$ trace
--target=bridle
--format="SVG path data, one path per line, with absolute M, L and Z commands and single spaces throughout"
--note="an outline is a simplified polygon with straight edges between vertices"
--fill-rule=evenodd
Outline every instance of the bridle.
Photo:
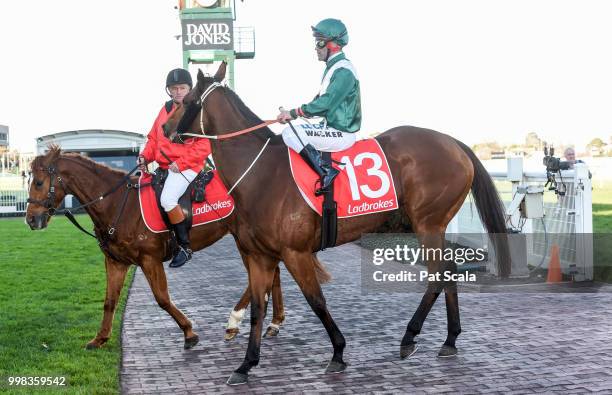
M 221 135 L 209 135 L 205 133 L 203 118 L 205 100 L 216 88 L 224 86 L 220 83 L 215 81 L 209 86 L 206 89 L 202 94 L 196 104 L 200 105 L 200 122 L 201 134 L 191 133 L 180 133 L 177 129 L 176 136 L 182 141 L 181 136 L 187 136 L 195 138 L 204 138 L 218 140 L 222 140 L 232 138 L 244 134 L 252 132 L 279 121 L 276 120 L 271 120 L 265 121 L 260 124 L 234 132 Z M 234 185 L 229 188 L 227 194 L 229 195 L 243 179 L 252 168 L 267 147 L 271 139 L 272 138 L 268 137 L 261 149 L 254 159 L 248 167 L 234 184 Z
M 71 193 L 64 183 L 62 177 L 58 174 L 56 161 L 46 168 L 40 167 L 37 169 L 46 171 L 50 179 L 50 186 L 47 194 L 47 198 L 43 200 L 28 198 L 27 203 L 40 205 L 47 208 L 47 215 L 51 217 L 58 213 L 62 213 L 81 231 L 99 240 L 99 245 L 107 251 L 110 256 L 114 258 L 112 254 L 107 248 L 108 237 L 113 235 L 116 229 L 116 225 L 120 218 L 124 210 L 127 200 L 128 194 L 131 189 L 138 189 L 142 185 L 129 183 L 129 177 L 139 168 L 139 164 L 129 171 L 118 183 L 105 193 L 90 201 L 73 208 L 57 209 L 54 205 L 56 197 L 56 188 L 54 183 L 56 180 L 67 195 Z M 102 233 L 102 241 L 97 236 L 86 230 L 78 223 L 71 211 L 81 209 L 89 206 L 101 201 L 108 196 L 115 192 L 123 185 L 126 187 L 120 208 L 109 228 L 106 233 Z M 75 160 L 74 162 L 81 165 L 83 164 Z M 68 157 L 63 159 L 69 160 Z M 35 179 L 31 181 L 37 182 Z
M 202 94 L 196 103 L 200 108 L 200 119 L 199 121 L 201 133 L 199 134 L 187 132 L 180 133 L 177 129 L 176 134 L 177 138 L 182 141 L 182 136 L 185 136 L 197 138 L 204 138 L 216 140 L 224 140 L 244 134 L 252 132 L 278 122 L 277 120 L 268 120 L 254 126 L 234 132 L 222 134 L 223 135 L 212 135 L 206 134 L 204 126 L 204 104 L 206 99 L 216 88 L 225 86 L 218 82 L 213 82 Z
M 54 183 L 56 180 L 62 188 L 66 194 L 70 194 L 69 193 L 61 177 L 57 172 L 57 168 L 55 162 L 45 169 L 41 166 L 38 170 L 46 170 L 47 173 L 50 179 L 50 186 L 45 200 L 33 199 L 28 196 L 27 203 L 33 204 L 37 204 L 46 208 L 47 208 L 47 215 L 50 217 L 55 215 L 58 211 L 54 204 L 56 196 L 56 189 Z M 32 182 L 40 182 L 34 179 L 33 179 Z

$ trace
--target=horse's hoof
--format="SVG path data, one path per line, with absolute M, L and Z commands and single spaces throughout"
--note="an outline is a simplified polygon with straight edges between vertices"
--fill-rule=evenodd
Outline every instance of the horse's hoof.
M 339 373 L 345 370 L 347 366 L 347 364 L 343 362 L 339 362 L 335 361 L 331 360 L 333 361 L 330 361 L 325 371 L 325 373 Z
M 97 338 L 95 338 L 86 344 L 85 348 L 88 350 L 98 349 L 102 347 L 107 341 L 109 339 L 100 339 L 96 337 Z
M 411 356 L 418 350 L 418 346 L 417 343 L 412 343 L 408 345 L 402 345 L 400 348 L 400 358 L 403 359 L 409 358 Z
M 95 341 L 90 341 L 90 342 L 86 344 L 85 348 L 88 350 L 91 350 L 100 348 L 101 346 L 102 345 Z
M 194 336 L 185 339 L 184 345 L 184 349 L 190 349 L 197 345 L 199 341 L 199 339 L 198 335 L 194 335 Z
M 224 335 L 224 340 L 226 341 L 230 341 L 234 339 L 239 332 L 239 328 L 227 328 Z
M 246 384 L 248 380 L 248 375 L 243 373 L 233 372 L 231 376 L 228 379 L 226 383 L 229 385 L 235 385 Z
M 269 326 L 266 331 L 264 335 L 264 337 L 274 337 L 278 335 L 279 333 L 279 328 L 273 327 L 274 326 Z
M 438 357 L 441 358 L 445 358 L 452 357 L 456 356 L 458 352 L 456 347 L 451 346 L 444 344 L 441 348 L 438 353 Z

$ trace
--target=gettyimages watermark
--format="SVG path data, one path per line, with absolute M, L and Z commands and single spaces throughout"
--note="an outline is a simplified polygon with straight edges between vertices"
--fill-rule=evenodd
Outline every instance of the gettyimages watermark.
M 372 265 L 381 266 L 386 262 L 387 264 L 397 262 L 414 266 L 419 263 L 433 261 L 441 263 L 437 269 L 429 272 L 425 266 L 415 271 L 405 270 L 394 273 L 386 273 L 382 268 L 373 272 L 372 279 L 377 282 L 394 281 L 406 281 L 410 282 L 421 281 L 476 281 L 476 276 L 472 273 L 458 273 L 452 265 L 461 265 L 467 262 L 485 262 L 487 257 L 486 250 L 482 248 L 460 247 L 433 248 L 427 247 L 423 244 L 417 247 L 410 246 L 406 244 L 396 244 L 395 248 L 387 247 L 381 247 L 372 249 Z
M 445 235 L 442 243 L 439 236 L 427 236 L 430 242 L 417 238 L 415 234 L 364 234 L 361 239 L 361 273 L 362 293 L 395 292 L 423 292 L 427 290 L 450 288 L 465 292 L 612 292 L 612 234 L 570 234 L 566 233 L 498 234 L 453 234 Z

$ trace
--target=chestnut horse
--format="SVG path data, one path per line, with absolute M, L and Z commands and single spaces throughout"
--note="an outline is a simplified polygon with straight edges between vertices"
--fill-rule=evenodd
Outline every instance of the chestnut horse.
M 148 230 L 140 214 L 138 195 L 136 191 L 126 191 L 126 185 L 138 182 L 134 176 L 127 180 L 125 172 L 114 170 L 74 153 L 62 153 L 57 146 L 51 148 L 47 154 L 36 157 L 32 164 L 32 180 L 29 192 L 29 203 L 26 212 L 26 223 L 34 230 L 44 229 L 50 220 L 50 215 L 68 193 L 72 194 L 81 202 L 96 202 L 84 208 L 93 221 L 97 238 L 105 243 L 104 252 L 107 283 L 103 317 L 99 333 L 85 346 L 89 349 L 100 348 L 110 337 L 114 313 L 129 265 L 141 266 L 156 300 L 160 307 L 169 313 L 184 333 L 184 348 L 191 348 L 198 343 L 199 337 L 192 329 L 192 322 L 172 302 L 169 295 L 163 261 L 169 259 L 172 253 L 168 233 L 154 233 Z M 232 220 L 233 214 L 225 219 L 196 227 L 190 231 L 193 251 L 208 247 L 228 233 L 227 222 Z M 267 334 L 275 335 L 284 319 L 284 314 L 279 273 L 277 272 L 272 293 L 274 316 Z M 226 331 L 226 341 L 238 334 L 238 324 L 250 298 L 250 291 L 248 286 L 231 315 L 230 326 Z M 121 188 L 101 200 L 95 201 L 118 184 Z M 108 231 L 121 210 L 122 212 L 111 236 Z M 320 278 L 326 278 L 325 268 L 318 267 Z M 124 210 L 120 208 L 124 193 L 127 193 Z M 49 190 L 53 185 L 54 193 Z
M 219 83 L 225 78 L 226 63 L 222 63 L 214 77 L 207 77 L 199 70 L 196 87 L 185 97 L 183 108 L 172 116 L 164 126 L 165 134 L 173 138 L 185 132 L 212 135 L 212 152 L 222 180 L 228 187 L 233 186 L 249 167 L 266 142 L 270 143 L 248 173 L 232 192 L 236 206 L 235 220 L 228 225 L 248 269 L 251 292 L 251 332 L 244 362 L 229 377 L 228 384 L 240 384 L 248 381 L 248 371 L 259 363 L 262 328 L 267 302 L 266 295 L 273 285 L 274 276 L 279 260 L 283 261 L 314 312 L 323 323 L 333 346 L 333 355 L 325 371 L 333 374 L 346 368 L 343 358 L 345 340 L 330 314 L 314 269 L 313 253 L 319 249 L 321 218 L 304 201 L 291 175 L 287 148 L 280 137 L 264 126 L 252 133 L 224 139 L 215 138 L 262 124 L 262 120 L 251 111 L 232 90 Z M 435 131 L 402 125 L 387 131 L 376 137 L 388 160 L 398 195 L 399 209 L 380 213 L 339 219 L 337 246 L 355 240 L 365 233 L 414 231 L 425 248 L 443 248 L 446 227 L 461 206 L 471 188 L 480 215 L 489 233 L 504 234 L 495 244 L 500 274 L 509 275 L 509 258 L 503 206 L 492 181 L 482 164 L 468 146 L 449 136 Z M 426 317 L 439 294 L 444 288 L 448 323 L 448 334 L 438 356 L 454 356 L 457 352 L 455 341 L 461 331 L 456 282 L 430 284 L 407 327 L 400 346 L 400 356 L 405 359 L 416 351 L 415 337 L 419 334 Z M 429 272 L 438 272 L 444 267 L 456 268 L 455 263 L 427 262 Z

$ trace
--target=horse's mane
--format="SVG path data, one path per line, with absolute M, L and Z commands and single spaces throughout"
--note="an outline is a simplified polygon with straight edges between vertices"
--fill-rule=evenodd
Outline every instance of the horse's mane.
M 263 120 L 256 115 L 242 100 L 231 88 L 225 86 L 224 89 L 231 105 L 240 115 L 246 119 L 248 123 L 252 126 L 263 123 Z M 254 134 L 265 139 L 270 138 L 270 144 L 277 144 L 282 142 L 282 136 L 275 134 L 269 127 L 264 127 L 255 132 Z M 205 76 L 204 81 L 207 85 L 216 82 L 215 77 Z
M 32 168 L 41 167 L 47 167 L 59 159 L 65 159 L 79 163 L 85 167 L 92 170 L 97 174 L 106 176 L 111 175 L 124 177 L 126 175 L 125 171 L 114 169 L 106 165 L 94 161 L 77 153 L 64 153 L 59 145 L 53 144 L 48 146 L 49 150 L 46 154 L 37 156 L 32 163 Z

